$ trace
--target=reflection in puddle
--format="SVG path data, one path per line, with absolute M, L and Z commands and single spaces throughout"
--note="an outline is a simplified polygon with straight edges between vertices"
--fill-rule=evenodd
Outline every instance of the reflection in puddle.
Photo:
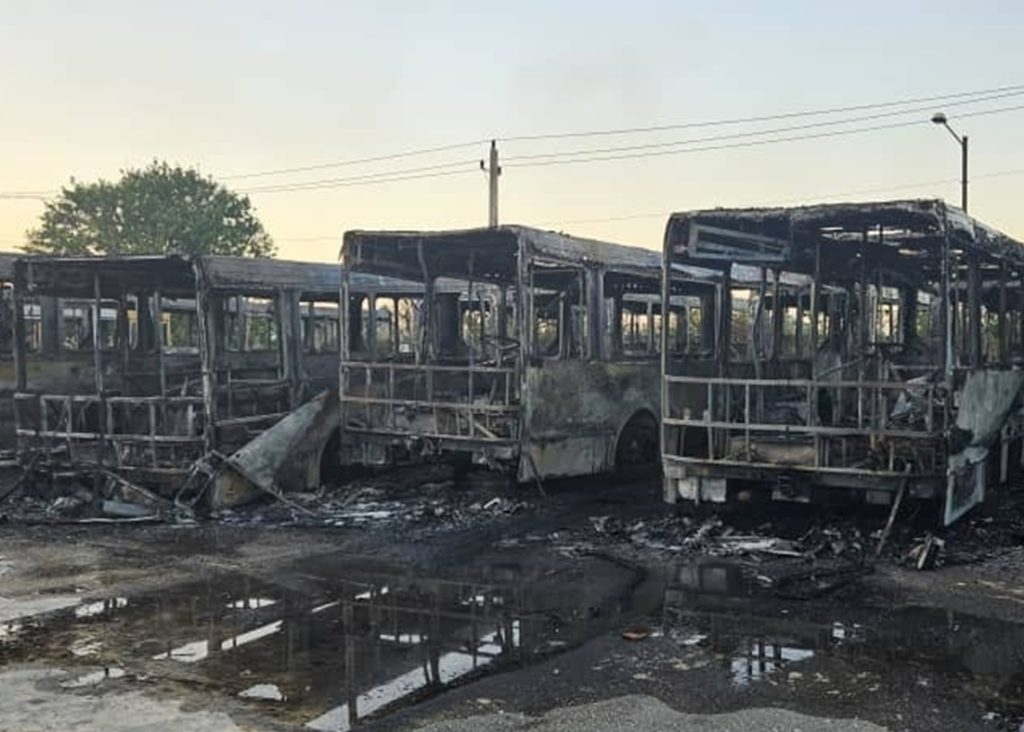
M 374 713 L 423 689 L 443 686 L 486 666 L 504 653 L 507 649 L 502 637 L 503 633 L 499 630 L 483 638 L 473 653 L 461 652 L 449 652 L 442 655 L 429 665 L 400 675 L 359 695 L 355 700 L 329 710 L 306 724 L 310 729 L 345 732 L 360 718 Z M 513 646 L 519 641 L 519 625 L 517 620 L 513 625 L 510 641 Z
M 769 593 L 757 594 L 756 585 L 748 581 L 740 567 L 708 562 L 683 567 L 673 574 L 664 591 L 663 622 L 673 642 L 709 659 L 703 663 L 680 662 L 680 671 L 716 665 L 740 689 L 765 680 L 798 663 L 807 668 L 788 670 L 788 681 L 798 681 L 812 674 L 818 679 L 823 664 L 844 663 L 851 672 L 843 683 L 854 686 L 861 682 L 867 694 L 890 674 L 897 685 L 911 672 L 921 687 L 941 682 L 954 689 L 968 690 L 981 704 L 997 707 L 1017 716 L 1024 710 L 1024 625 L 925 607 L 904 607 L 883 611 L 850 603 L 840 607 L 824 604 L 783 605 Z
M 242 575 L 213 575 L 207 580 L 139 595 L 92 600 L 26 622 L 26 629 L 10 627 L 4 647 L 5 661 L 30 662 L 102 655 L 112 666 L 97 672 L 94 665 L 66 682 L 66 688 L 86 687 L 125 675 L 125 667 L 140 676 L 179 675 L 187 665 L 189 674 L 235 698 L 248 701 L 286 724 L 320 730 L 346 730 L 369 715 L 385 713 L 395 706 L 419 701 L 475 675 L 530 660 L 571 646 L 612 628 L 630 606 L 614 588 L 606 597 L 594 596 L 592 572 L 598 572 L 605 587 L 627 588 L 634 577 L 628 570 L 595 562 L 578 564 L 572 579 L 550 578 L 543 570 L 506 564 L 487 574 L 501 580 L 476 582 L 414 576 L 405 568 L 398 574 L 355 572 L 344 574 L 332 560 L 320 568 L 327 578 L 305 571 L 300 580 L 281 585 Z
M 75 688 L 91 687 L 111 679 L 115 679 L 125 677 L 125 670 L 117 667 L 108 667 L 96 671 L 77 676 L 60 684 L 61 687 L 70 689 Z
M 116 597 L 112 598 L 88 602 L 75 607 L 74 611 L 76 618 L 86 618 L 98 616 L 119 609 L 126 607 L 128 604 L 128 598 L 122 597 Z
M 272 606 L 277 603 L 276 599 L 263 597 L 246 597 L 228 602 L 226 606 L 231 609 L 259 609 Z
M 814 651 L 807 649 L 798 648 L 759 641 L 754 641 L 747 645 L 742 655 L 738 655 L 731 660 L 732 680 L 738 686 L 745 686 L 754 681 L 760 680 L 772 673 L 783 668 L 789 663 L 809 660 L 814 657 Z
M 0 644 L 14 638 L 20 633 L 23 628 L 23 623 L 15 621 L 0 624 Z
M 194 663 L 206 659 L 209 655 L 209 641 L 195 641 L 181 646 L 164 653 L 153 656 L 153 660 L 164 660 L 168 659 L 188 663 Z M 221 642 L 220 651 L 230 651 L 280 631 L 284 621 L 278 620 L 230 638 Z

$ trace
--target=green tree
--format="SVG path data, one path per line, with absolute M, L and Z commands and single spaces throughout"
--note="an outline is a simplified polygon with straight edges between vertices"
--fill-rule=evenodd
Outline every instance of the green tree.
M 71 182 L 56 199 L 46 204 L 39 227 L 27 233 L 29 243 L 23 248 L 31 254 L 65 255 L 220 254 L 260 257 L 274 256 L 275 246 L 255 215 L 248 197 L 234 193 L 196 171 L 155 161 L 145 169 L 124 171 L 116 184 L 102 180 L 92 183 Z

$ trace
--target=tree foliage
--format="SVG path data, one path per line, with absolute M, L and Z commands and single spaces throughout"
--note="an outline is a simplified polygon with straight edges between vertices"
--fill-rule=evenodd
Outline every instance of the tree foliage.
M 246 196 L 234 193 L 196 171 L 155 161 L 145 169 L 124 171 L 120 180 L 114 183 L 102 180 L 92 183 L 71 182 L 56 199 L 46 204 L 39 227 L 28 232 L 27 252 L 35 254 L 66 255 L 219 254 L 265 257 L 275 254 L 274 244 L 256 217 Z

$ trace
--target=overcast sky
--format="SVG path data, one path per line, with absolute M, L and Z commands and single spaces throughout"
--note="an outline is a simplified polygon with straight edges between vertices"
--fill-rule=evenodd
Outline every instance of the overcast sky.
M 483 144 L 420 157 L 256 178 L 228 177 L 477 140 L 554 132 L 665 125 L 871 103 L 1024 84 L 1024 2 L 961 2 L 657 2 L 653 1 L 381 2 L 35 2 L 0 0 L 0 192 L 54 190 L 71 179 L 116 178 L 119 170 L 159 159 L 195 166 L 238 190 L 448 164 L 457 175 L 298 192 L 252 193 L 253 203 L 284 258 L 334 260 L 342 231 L 351 228 L 452 228 L 486 223 L 486 184 L 473 161 L 487 153 Z M 771 145 L 569 165 L 513 167 L 513 156 L 690 139 L 747 130 L 734 126 L 608 137 L 500 143 L 508 163 L 501 181 L 502 221 L 529 224 L 658 248 L 667 212 L 701 207 L 810 202 L 841 194 L 850 199 L 939 196 L 958 202 L 959 153 L 954 141 L 921 110 L 920 125 Z M 1024 105 L 1024 95 L 946 108 L 951 124 L 971 137 L 971 213 L 1024 240 L 1024 110 L 958 119 L 958 113 Z M 43 208 L 38 201 L 0 200 L 0 250 L 17 248 Z M 775 121 L 770 128 L 818 119 Z M 891 192 L 851 193 L 892 187 Z M 915 119 L 914 114 L 878 122 Z

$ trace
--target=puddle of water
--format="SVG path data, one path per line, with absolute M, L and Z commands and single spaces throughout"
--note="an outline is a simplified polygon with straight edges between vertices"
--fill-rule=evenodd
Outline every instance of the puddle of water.
M 256 699 L 271 701 L 284 701 L 285 697 L 280 688 L 275 684 L 256 684 L 240 692 L 238 696 L 243 698 Z
M 76 676 L 69 680 L 65 681 L 60 684 L 61 688 L 73 689 L 77 688 L 92 687 L 112 679 L 123 678 L 126 674 L 124 669 L 116 667 L 107 667 L 102 669 Z
M 269 607 L 277 603 L 276 599 L 263 597 L 249 597 L 230 601 L 226 605 L 229 609 L 246 610 L 257 610 L 262 608 Z
M 741 687 L 765 678 L 770 674 L 780 670 L 791 664 L 812 659 L 815 654 L 813 650 L 788 646 L 758 639 L 749 642 L 731 661 L 732 680 L 734 684 Z
M 81 657 L 83 664 L 100 652 L 109 668 L 79 673 L 64 684 L 66 688 L 97 688 L 108 678 L 201 675 L 209 685 L 287 723 L 319 730 L 346 730 L 368 716 L 420 700 L 479 674 L 522 664 L 575 645 L 612 628 L 629 608 L 622 598 L 634 576 L 620 567 L 597 562 L 576 566 L 569 578 L 511 565 L 483 568 L 480 581 L 420 577 L 403 568 L 400 573 L 371 573 L 305 566 L 280 584 L 229 574 L 146 594 L 80 601 L 76 606 L 11 622 L 0 646 L 0 663 L 48 661 L 66 666 L 68 658 Z
M 903 607 L 890 611 L 859 607 L 854 604 L 783 604 L 758 589 L 756 575 L 735 565 L 707 563 L 679 568 L 666 586 L 663 616 L 670 637 L 677 646 L 704 650 L 734 686 L 740 689 L 771 679 L 797 681 L 812 675 L 818 661 L 846 661 L 850 678 L 867 679 L 866 684 L 912 683 L 925 688 L 941 681 L 948 688 L 964 689 L 984 705 L 1015 715 L 1024 714 L 1024 626 L 935 608 Z

